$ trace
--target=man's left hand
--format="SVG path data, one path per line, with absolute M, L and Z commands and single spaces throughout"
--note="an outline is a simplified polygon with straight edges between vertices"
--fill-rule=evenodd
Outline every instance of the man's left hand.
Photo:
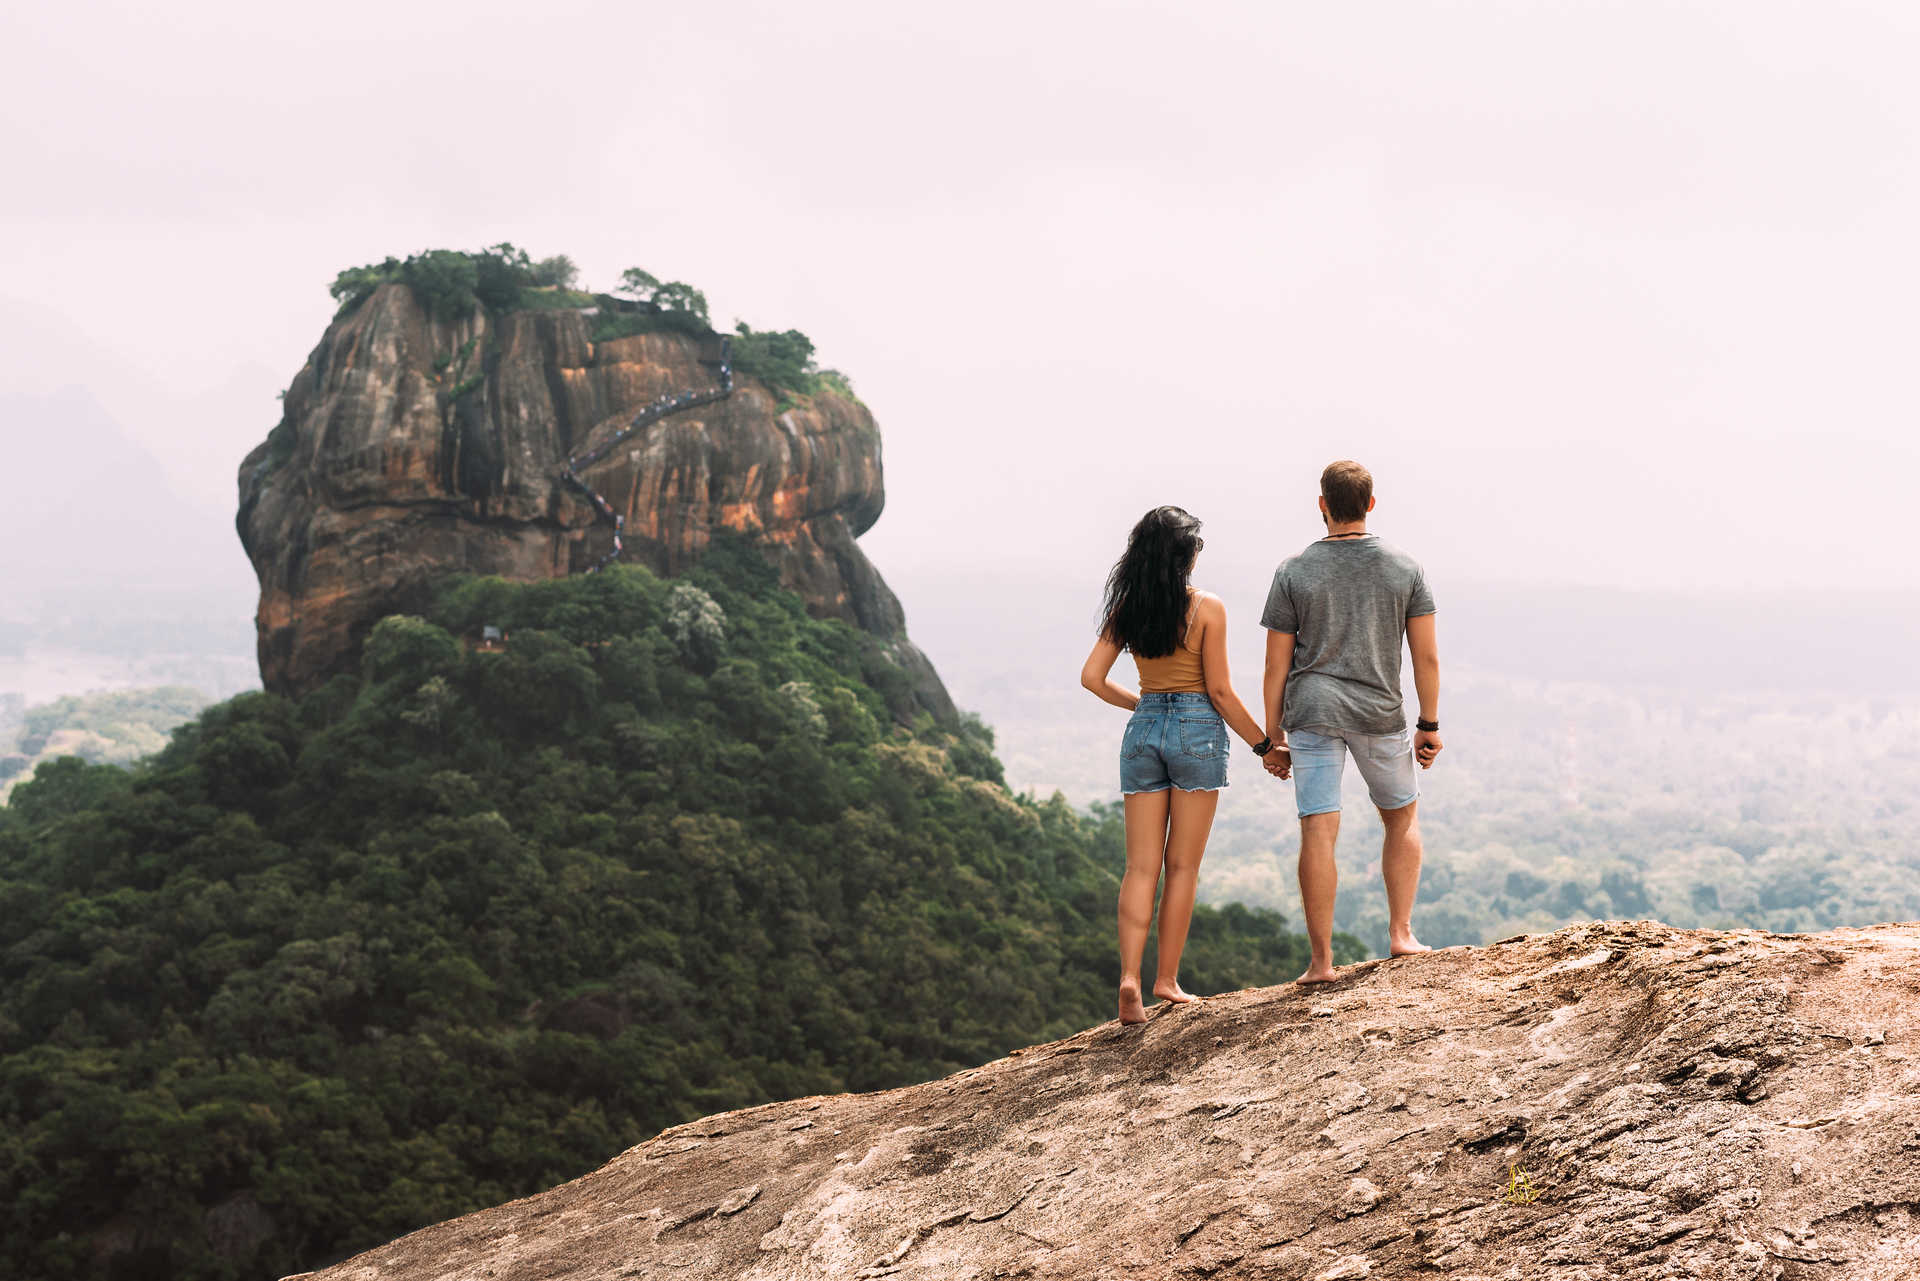
M 1422 769 L 1429 769 L 1437 756 L 1444 747 L 1438 731 L 1416 731 L 1414 737 L 1414 752 L 1417 761 Z

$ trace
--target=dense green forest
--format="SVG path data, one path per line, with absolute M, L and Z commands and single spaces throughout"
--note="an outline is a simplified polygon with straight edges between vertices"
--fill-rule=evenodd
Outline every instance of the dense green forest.
M 749 547 L 724 540 L 696 573 L 670 582 L 633 568 L 531 586 L 473 579 L 449 583 L 428 618 L 389 617 L 370 636 L 362 666 L 296 703 L 254 692 L 208 709 L 134 770 L 66 758 L 42 765 L 0 812 L 0 1277 L 258 1278 L 318 1265 L 424 1224 L 576 1176 L 670 1123 L 771 1098 L 882 1087 L 935 1076 L 1112 1017 L 1115 964 L 1111 915 L 1123 851 L 1117 811 L 1014 797 L 978 724 L 896 723 L 904 679 L 875 637 L 808 616 Z M 1197 913 L 1185 979 L 1202 992 L 1291 979 L 1305 948 L 1272 912 L 1231 907 Z M 485 623 L 508 631 L 502 653 L 463 644 Z

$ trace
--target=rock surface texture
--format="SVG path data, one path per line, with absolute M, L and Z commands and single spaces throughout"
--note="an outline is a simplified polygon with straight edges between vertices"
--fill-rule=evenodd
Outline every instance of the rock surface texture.
M 565 458 L 618 431 L 642 406 L 658 397 L 715 385 L 718 339 L 662 332 L 592 343 L 592 317 L 571 310 L 474 313 L 457 323 L 431 319 L 404 285 L 389 284 L 330 327 L 286 392 L 282 422 L 240 467 L 238 531 L 262 584 L 257 622 L 262 680 L 271 691 L 300 693 L 353 662 L 366 632 L 383 615 L 420 608 L 435 578 L 453 571 L 529 580 L 580 572 L 606 554 L 613 531 L 582 496 L 559 481 Z M 907 641 L 899 603 L 854 541 L 882 512 L 880 432 L 863 404 L 828 391 L 787 404 L 754 378 L 738 376 L 732 396 L 656 423 L 591 468 L 590 481 L 626 518 L 626 559 L 670 574 L 690 566 L 721 527 L 750 536 L 815 613 L 849 622 L 889 641 L 890 654 L 907 669 L 919 705 L 946 717 L 953 708 L 930 663 Z
M 804 1099 L 725 1114 L 671 1129 L 587 1176 L 536 1196 L 426 1229 L 318 1274 L 327 1281 L 574 1278 L 1131 1278 L 1135 1277 L 1655 1279 L 1833 1278 L 1860 1281 L 1920 1277 L 1920 925 L 1800 935 L 1682 931 L 1650 923 L 1593 923 L 1492 946 L 1352 966 L 1335 984 L 1247 991 L 1157 1013 L 1138 1029 L 1109 1024 L 942 1080 L 877 1094 Z

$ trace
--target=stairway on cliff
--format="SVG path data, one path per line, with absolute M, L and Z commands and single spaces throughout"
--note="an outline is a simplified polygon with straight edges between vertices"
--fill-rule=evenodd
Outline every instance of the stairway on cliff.
M 580 469 L 592 466 L 621 444 L 664 417 L 725 399 L 733 392 L 730 339 L 719 334 L 717 356 L 710 362 L 718 365 L 718 385 L 662 395 L 639 411 L 625 427 L 592 449 L 573 454 L 564 461 L 562 479 L 583 494 L 598 514 L 613 521 L 612 547 L 586 571 L 592 573 L 619 559 L 624 549 L 625 514 L 615 510 L 604 496 L 581 476 Z

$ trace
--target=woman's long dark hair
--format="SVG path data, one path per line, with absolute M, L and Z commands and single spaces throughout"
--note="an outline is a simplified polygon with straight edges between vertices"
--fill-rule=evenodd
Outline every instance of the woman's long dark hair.
M 1149 511 L 1132 529 L 1125 552 L 1109 574 L 1105 590 L 1102 634 L 1140 658 L 1155 658 L 1169 655 L 1184 640 L 1189 604 L 1189 584 L 1192 567 L 1204 541 L 1199 537 L 1200 521 L 1178 506 L 1163 506 Z

